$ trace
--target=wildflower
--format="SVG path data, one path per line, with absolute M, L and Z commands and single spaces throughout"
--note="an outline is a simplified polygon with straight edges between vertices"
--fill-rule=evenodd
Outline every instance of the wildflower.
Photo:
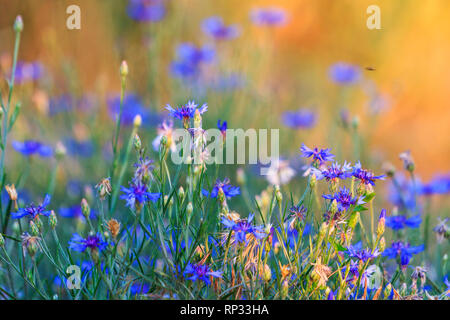
M 135 163 L 134 166 L 135 167 L 134 180 L 136 182 L 141 182 L 145 184 L 148 183 L 152 175 L 152 171 L 154 167 L 153 164 L 154 161 L 148 158 L 142 159 L 144 158 L 140 158 L 138 163 Z
M 247 242 L 247 235 L 251 234 L 257 239 L 263 239 L 266 235 L 262 226 L 252 226 L 252 221 L 255 216 L 251 213 L 247 219 L 241 219 L 233 220 L 226 217 L 222 217 L 222 224 L 227 228 L 231 229 L 234 233 L 234 238 L 237 243 L 242 243 Z
M 379 219 L 378 221 L 377 230 L 376 232 L 378 237 L 379 237 L 384 234 L 385 229 L 386 217 L 386 210 L 384 209 L 382 209 L 380 213 Z
M 144 103 L 141 97 L 133 93 L 125 95 L 123 102 L 121 118 L 121 124 L 125 126 L 134 126 L 134 121 L 136 116 L 139 115 L 142 120 L 142 124 L 147 125 L 156 125 L 160 121 L 161 117 L 160 115 L 152 112 L 150 110 Z M 119 115 L 120 111 L 120 104 L 121 99 L 120 95 L 115 95 L 115 96 L 108 98 L 108 109 L 110 117 L 115 121 Z
M 315 175 L 318 181 L 319 180 L 325 179 L 328 181 L 335 181 L 338 179 L 344 180 L 353 175 L 350 171 L 352 168 L 350 164 L 346 162 L 345 161 L 343 165 L 339 165 L 336 161 L 329 166 L 329 167 L 322 169 L 313 168 L 311 169 L 312 171 Z
M 264 264 L 264 266 L 261 266 L 261 268 L 260 272 L 264 281 L 268 282 L 272 279 L 272 275 L 271 270 L 269 266 L 270 265 Z
M 413 273 L 410 275 L 414 282 L 415 280 L 420 279 L 422 288 L 425 284 L 426 280 L 426 274 L 428 271 L 427 269 L 423 267 L 417 266 L 416 268 L 415 266 Z
M 403 269 L 408 265 L 414 254 L 418 254 L 424 250 L 424 245 L 414 246 L 410 246 L 409 242 L 408 244 L 401 241 L 394 241 L 390 247 L 385 249 L 382 255 L 390 259 L 394 259 L 400 256 L 400 264 Z
M 57 225 L 57 218 L 55 213 L 52 209 L 50 216 L 49 222 L 51 229 L 55 229 Z
M 305 144 L 302 143 L 302 147 L 300 149 L 302 157 L 308 158 L 312 157 L 314 163 L 321 165 L 328 161 L 330 161 L 335 157 L 329 151 L 332 149 L 322 149 L 320 150 L 316 147 L 313 149 L 308 148 Z
M 91 216 L 90 215 L 91 210 L 89 205 L 86 199 L 84 197 L 81 202 L 81 211 L 84 217 L 87 219 Z
M 21 236 L 22 243 L 22 247 L 24 252 L 27 251 L 29 255 L 33 258 L 36 253 L 40 247 L 39 240 L 41 239 L 37 236 L 31 236 L 26 232 L 24 232 Z
M 340 62 L 331 66 L 329 70 L 329 75 L 332 81 L 336 82 L 337 84 L 348 85 L 354 84 L 360 80 L 361 76 L 361 72 L 359 67 L 357 66 L 342 62 Z
M 296 222 L 300 222 L 304 220 L 307 212 L 307 209 L 302 205 L 300 206 L 292 206 L 289 210 L 291 214 L 291 220 L 289 224 L 289 226 L 291 230 L 294 229 Z
M 114 239 L 118 236 L 120 229 L 121 224 L 115 219 L 110 219 L 107 223 L 107 227 L 111 235 Z
M 271 162 L 271 166 L 267 169 L 266 176 L 269 183 L 273 185 L 282 185 L 286 184 L 295 176 L 296 172 L 291 166 L 290 168 L 289 161 L 280 159 L 273 159 Z
M 222 278 L 222 272 L 218 271 L 213 271 L 208 265 L 204 264 L 203 265 L 199 264 L 193 264 L 189 263 L 186 267 L 184 272 L 184 276 L 188 279 L 195 282 L 195 281 L 199 280 L 204 282 L 205 284 L 209 286 L 211 282 L 210 278 Z
M 310 263 L 314 266 L 312 276 L 314 279 L 318 281 L 318 287 L 320 287 L 325 286 L 328 280 L 328 278 L 331 274 L 331 268 L 326 265 L 322 264 L 321 259 L 321 257 L 319 257 L 316 263 Z
M 398 215 L 394 216 L 391 216 L 386 218 L 386 226 L 396 231 L 407 227 L 412 228 L 418 228 L 420 225 L 422 221 L 420 215 L 416 215 L 409 218 L 403 215 Z
M 300 109 L 297 111 L 287 111 L 282 114 L 282 120 L 284 124 L 288 127 L 296 129 L 305 129 L 314 127 L 317 121 L 317 117 L 316 113 L 310 110 L 306 109 Z
M 43 144 L 37 141 L 31 140 L 27 140 L 23 142 L 15 141 L 11 142 L 13 147 L 17 152 L 19 152 L 26 156 L 31 156 L 37 154 L 42 157 L 50 157 L 53 153 L 53 151 L 51 147 Z
M 129 0 L 129 3 L 127 7 L 127 13 L 130 18 L 139 22 L 156 22 L 160 21 L 165 17 L 166 13 L 166 9 L 164 4 L 164 0 Z
M 13 27 L 14 31 L 18 33 L 22 32 L 24 27 L 23 20 L 21 16 L 22 15 L 18 15 L 15 20 Z
M 217 128 L 219 129 L 222 134 L 224 141 L 226 137 L 227 124 L 227 121 L 223 121 L 223 122 L 219 119 L 217 123 Z
M 170 105 L 167 105 L 166 108 L 170 113 L 171 116 L 178 119 L 182 120 L 185 128 L 187 129 L 189 126 L 189 120 L 194 117 L 195 114 L 197 110 L 198 110 L 200 114 L 202 114 L 207 111 L 208 107 L 207 104 L 203 104 L 199 109 L 198 106 L 194 101 L 189 101 L 187 104 L 177 108 L 177 109 L 172 108 Z
M 222 190 L 226 198 L 231 198 L 236 196 L 240 194 L 240 187 L 237 187 L 230 184 L 230 182 L 229 178 L 225 178 L 222 182 L 218 178 L 210 194 L 207 190 L 203 189 L 202 194 L 207 197 L 208 196 L 215 198 L 218 196 L 219 190 Z
M 88 247 L 91 251 L 101 251 L 106 248 L 107 244 L 103 239 L 99 232 L 95 235 L 89 235 L 88 237 L 84 238 L 77 233 L 75 233 L 72 237 L 68 244 L 69 244 L 69 249 L 80 252 L 84 252 Z
M 177 46 L 176 52 L 176 59 L 171 65 L 171 71 L 174 76 L 181 78 L 190 78 L 199 76 L 201 73 L 201 67 L 214 61 L 215 55 L 216 55 L 215 50 L 211 46 L 205 45 L 201 47 L 198 47 L 191 43 L 182 43 Z
M 385 176 L 383 175 L 375 176 L 372 172 L 368 170 L 362 169 L 361 163 L 359 161 L 354 165 L 352 175 L 357 179 L 359 179 L 360 183 L 364 185 L 368 185 L 375 186 L 375 180 L 384 180 Z
M 23 84 L 29 82 L 38 80 L 44 76 L 44 66 L 40 62 L 36 61 L 28 62 L 22 61 L 18 61 L 16 66 L 15 75 L 15 83 L 19 84 Z
M 17 203 L 18 195 L 16 190 L 14 184 L 10 185 L 6 185 L 5 188 L 10 198 L 10 199 L 13 203 L 13 207 L 17 210 Z
M 167 139 L 166 146 L 167 144 L 169 150 L 173 152 L 176 150 L 176 146 L 175 142 L 173 138 L 173 121 L 169 120 L 170 121 L 165 121 L 157 127 L 157 137 L 153 140 L 152 145 L 154 150 L 157 151 L 159 150 L 162 137 L 164 137 Z
M 253 23 L 260 26 L 280 26 L 285 24 L 287 20 L 287 15 L 284 9 L 273 7 L 266 8 L 256 8 L 251 10 L 250 17 Z
M 363 243 L 359 242 L 357 244 L 348 246 L 346 251 L 344 253 L 348 255 L 349 257 L 358 259 L 361 261 L 365 262 L 369 259 L 372 259 L 377 257 L 381 254 L 380 253 L 377 248 L 373 251 L 370 249 L 362 249 L 362 244 Z
M 450 238 L 450 230 L 448 226 L 447 225 L 448 218 L 443 219 L 439 218 L 439 222 L 437 226 L 433 228 L 433 230 L 436 234 L 438 243 L 440 243 L 442 242 L 444 238 Z
M 49 216 L 51 213 L 51 211 L 45 209 L 50 203 L 51 196 L 47 194 L 44 199 L 44 200 L 40 205 L 36 206 L 32 203 L 28 207 L 19 209 L 16 213 L 11 213 L 11 217 L 15 219 L 18 219 L 28 215 L 32 217 L 34 219 L 40 216 L 40 215 Z
M 365 203 L 362 197 L 353 196 L 349 189 L 345 188 L 347 187 L 341 187 L 340 190 L 332 195 L 323 195 L 323 198 L 330 200 L 336 200 L 338 204 L 338 210 L 339 212 L 344 211 L 350 208 L 350 206 L 358 205 L 363 204 Z
M 202 28 L 204 33 L 215 39 L 220 40 L 228 40 L 233 39 L 239 36 L 239 28 L 235 25 L 226 26 L 224 23 L 222 18 L 217 16 L 213 16 L 204 20 L 202 24 Z
M 410 171 L 410 172 L 414 171 L 414 161 L 411 155 L 411 153 L 409 150 L 400 154 L 399 157 L 403 162 L 405 170 Z
M 121 186 L 121 190 L 124 194 L 121 195 L 120 198 L 126 200 L 127 204 L 126 205 L 131 208 L 139 209 L 142 205 L 143 206 L 145 202 L 150 201 L 155 202 L 160 198 L 161 194 L 159 193 L 152 193 L 148 192 L 147 186 L 145 184 L 132 182 L 129 188 L 124 188 L 126 187 Z

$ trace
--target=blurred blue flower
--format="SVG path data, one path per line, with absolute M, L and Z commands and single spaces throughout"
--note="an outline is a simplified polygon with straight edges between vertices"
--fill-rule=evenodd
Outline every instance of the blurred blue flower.
M 429 183 L 418 184 L 417 190 L 418 194 L 427 196 L 435 194 L 446 194 L 450 193 L 450 174 L 446 174 L 448 175 L 439 175 L 435 176 Z
M 141 22 L 156 22 L 160 21 L 165 17 L 166 13 L 166 8 L 163 0 L 129 0 L 127 8 L 127 12 L 128 16 L 134 20 Z
M 409 242 L 408 244 L 401 241 L 394 241 L 390 247 L 385 249 L 382 255 L 390 259 L 394 259 L 400 256 L 400 264 L 402 268 L 405 268 L 409 263 L 413 256 L 414 255 L 419 253 L 424 250 L 424 245 L 414 246 L 410 246 Z
M 206 45 L 202 47 L 198 47 L 191 43 L 183 43 L 178 46 L 176 52 L 177 59 L 171 64 L 171 71 L 174 76 L 182 78 L 188 78 L 192 77 L 199 76 L 201 71 L 201 66 L 204 64 L 210 63 L 214 60 L 215 54 L 215 50 L 211 47 Z
M 267 8 L 260 8 L 252 9 L 250 15 L 252 22 L 257 25 L 264 26 L 279 26 L 284 25 L 287 21 L 287 15 L 284 9 L 273 7 L 269 7 Z
M 214 16 L 203 20 L 202 28 L 205 33 L 215 39 L 220 40 L 229 40 L 238 37 L 240 33 L 239 28 L 235 25 L 226 26 L 224 23 L 222 18 L 218 16 Z
M 284 124 L 288 127 L 296 129 L 302 129 L 310 128 L 314 127 L 317 121 L 317 114 L 311 110 L 305 109 L 300 109 L 297 111 L 289 111 L 283 112 L 282 116 L 282 120 Z
M 193 264 L 189 263 L 186 267 L 184 272 L 184 276 L 188 279 L 194 282 L 198 280 L 203 281 L 206 285 L 210 285 L 211 281 L 210 280 L 211 277 L 218 278 L 222 278 L 222 272 L 218 271 L 215 271 L 211 270 L 209 266 L 205 264 Z
M 15 83 L 22 84 L 30 81 L 34 81 L 40 79 L 44 74 L 44 69 L 43 65 L 39 62 L 38 61 L 30 62 L 18 61 L 16 65 L 15 78 Z
M 365 262 L 369 259 L 372 259 L 377 257 L 381 254 L 380 253 L 376 248 L 373 252 L 372 250 L 368 248 L 366 249 L 362 249 L 362 244 L 363 243 L 359 242 L 357 244 L 348 246 L 346 251 L 344 251 L 345 254 L 352 258 L 356 258 L 360 260 L 361 261 Z
M 397 215 L 395 216 L 391 216 L 386 218 L 386 226 L 394 230 L 399 230 L 407 227 L 412 228 L 418 228 L 420 225 L 422 221 L 420 215 L 416 215 L 412 217 L 408 218 L 406 216 L 402 215 Z
M 28 215 L 32 217 L 31 218 L 35 219 L 37 217 L 41 215 L 48 216 L 52 213 L 51 212 L 45 208 L 50 204 L 51 196 L 47 194 L 46 195 L 41 205 L 35 206 L 34 204 L 30 204 L 30 205 L 24 208 L 20 208 L 17 212 L 13 213 L 11 213 L 11 217 L 14 219 L 18 219 Z
M 84 238 L 77 233 L 75 233 L 72 237 L 68 244 L 69 244 L 69 249 L 80 252 L 84 252 L 88 247 L 91 251 L 98 250 L 100 251 L 106 248 L 107 244 L 103 239 L 100 233 L 98 233 L 95 235 L 89 235 L 88 237 Z
M 75 218 L 80 219 L 84 221 L 85 219 L 84 214 L 83 216 L 82 210 L 80 205 L 72 205 L 74 206 L 66 207 L 61 207 L 58 211 L 59 215 L 65 218 Z M 96 211 L 93 209 L 91 209 L 89 218 L 91 219 L 95 219 L 97 215 Z
M 66 147 L 68 155 L 83 157 L 87 158 L 92 156 L 94 154 L 95 148 L 95 147 L 92 141 L 88 140 L 82 141 L 78 141 L 71 137 L 67 137 L 69 138 L 64 139 L 64 146 Z
M 121 124 L 127 126 L 133 126 L 133 121 L 136 115 L 140 115 L 142 118 L 142 126 L 156 126 L 160 121 L 162 117 L 158 114 L 153 112 L 149 109 L 145 105 L 142 100 L 138 95 L 134 94 L 128 94 L 124 96 Z M 117 95 L 108 99 L 109 113 L 112 119 L 116 120 L 119 114 L 120 108 L 120 95 Z
M 329 70 L 330 79 L 339 84 L 348 85 L 353 84 L 359 81 L 361 77 L 361 72 L 358 66 L 342 62 L 340 62 L 331 66 Z
M 12 146 L 16 151 L 21 153 L 26 156 L 31 156 L 37 154 L 41 156 L 42 157 L 48 157 L 52 156 L 53 152 L 51 146 L 45 145 L 40 142 L 32 140 L 27 140 L 22 142 L 16 141 L 12 141 Z

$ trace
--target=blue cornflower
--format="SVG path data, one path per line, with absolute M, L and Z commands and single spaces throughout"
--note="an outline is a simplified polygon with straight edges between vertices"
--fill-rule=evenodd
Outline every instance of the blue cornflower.
M 359 242 L 357 244 L 348 246 L 346 251 L 343 252 L 352 258 L 356 258 L 364 262 L 365 262 L 369 259 L 372 259 L 377 257 L 381 254 L 380 253 L 376 248 L 372 253 L 372 250 L 368 248 L 366 249 L 362 249 L 362 244 L 363 243 Z
M 218 271 L 213 271 L 208 265 L 204 264 L 193 264 L 189 263 L 186 267 L 184 272 L 184 276 L 188 279 L 194 282 L 198 280 L 203 281 L 206 285 L 210 285 L 211 281 L 210 280 L 211 277 L 218 278 L 222 278 L 222 272 Z
M 426 196 L 436 194 L 445 194 L 450 193 L 450 175 L 448 174 L 446 175 L 439 175 L 434 177 L 429 183 L 425 184 L 420 184 L 417 188 L 417 193 Z
M 346 63 L 340 62 L 331 66 L 329 70 L 329 75 L 331 79 L 335 82 L 339 84 L 348 85 L 353 84 L 359 81 L 361 77 L 361 72 L 358 66 L 353 65 Z
M 198 110 L 200 114 L 202 114 L 207 111 L 208 108 L 207 104 L 203 104 L 200 108 L 194 101 L 190 101 L 185 105 L 181 106 L 176 109 L 173 108 L 169 105 L 166 106 L 166 110 L 168 110 L 171 116 L 178 119 L 182 120 L 185 127 L 186 128 L 190 127 L 189 126 L 189 120 L 194 117 L 196 110 Z
M 284 9 L 273 7 L 267 8 L 261 8 L 253 9 L 250 14 L 250 17 L 253 23 L 257 25 L 264 26 L 262 25 L 269 26 L 277 26 L 284 25 L 287 20 L 287 15 Z
M 215 56 L 215 51 L 212 47 L 208 46 L 198 47 L 191 43 L 183 43 L 177 46 L 177 60 L 171 64 L 171 70 L 172 74 L 178 77 L 182 78 L 186 78 L 200 75 L 201 65 L 209 63 L 213 61 Z
M 147 186 L 145 184 L 132 182 L 129 188 L 124 188 L 126 187 L 121 186 L 121 190 L 124 194 L 121 195 L 120 198 L 126 200 L 126 205 L 131 208 L 136 208 L 144 204 L 145 202 L 149 201 L 156 202 L 160 197 L 162 193 L 152 193 L 148 192 Z
M 375 184 L 375 180 L 384 180 L 385 176 L 386 175 L 382 175 L 376 176 L 372 172 L 368 170 L 362 169 L 360 161 L 359 161 L 354 165 L 352 174 L 355 178 L 359 179 L 362 184 L 366 185 L 370 185 L 374 186 Z
M 35 206 L 34 204 L 30 204 L 28 207 L 19 209 L 16 213 L 11 213 L 11 217 L 15 219 L 18 219 L 28 215 L 32 218 L 34 219 L 41 215 L 48 216 L 51 214 L 51 210 L 46 210 L 46 207 L 50 204 L 51 196 L 47 194 L 44 199 L 44 200 L 41 205 Z
M 12 146 L 16 151 L 21 153 L 26 156 L 31 156 L 37 154 L 41 156 L 42 157 L 48 157 L 52 155 L 53 151 L 51 147 L 47 145 L 45 145 L 40 142 L 32 140 L 27 140 L 23 142 L 15 141 L 12 142 Z
M 240 194 L 240 188 L 232 185 L 230 185 L 230 181 L 229 178 L 225 178 L 222 182 L 218 178 L 210 194 L 206 189 L 202 189 L 202 194 L 205 196 L 209 196 L 213 198 L 216 198 L 220 189 L 222 189 L 223 193 L 224 193 L 226 198 L 231 198 Z
M 53 97 L 50 99 L 48 109 L 48 113 L 50 116 L 54 116 L 60 113 L 65 113 L 69 112 L 73 110 L 76 103 L 75 99 L 72 95 L 66 94 L 61 94 L 63 95 Z
M 305 129 L 314 127 L 317 121 L 317 117 L 316 113 L 310 110 L 306 109 L 300 109 L 297 111 L 287 111 L 282 114 L 282 120 L 285 125 L 290 128 L 299 129 L 303 128 Z
M 16 66 L 15 75 L 15 83 L 20 84 L 26 83 L 26 82 L 38 80 L 40 78 L 44 75 L 44 68 L 42 64 L 40 62 L 36 61 L 30 62 L 18 61 Z
M 72 205 L 74 206 L 66 207 L 61 207 L 58 211 L 59 215 L 66 218 L 75 218 L 83 220 L 85 220 L 85 218 L 82 212 L 81 206 L 79 205 Z M 93 208 L 90 211 L 90 219 L 95 219 L 96 217 L 96 212 Z
M 222 18 L 217 16 L 213 16 L 204 20 L 202 24 L 202 28 L 205 33 L 215 39 L 220 40 L 226 40 L 233 39 L 239 36 L 240 31 L 237 25 L 233 25 L 227 26 L 224 23 Z
M 401 241 L 394 241 L 390 247 L 385 249 L 382 255 L 390 259 L 394 259 L 400 256 L 400 264 L 402 268 L 406 268 L 412 258 L 412 256 L 421 252 L 424 250 L 424 245 L 414 246 L 410 246 L 409 242 L 408 244 Z
M 224 217 L 222 219 L 222 223 L 225 227 L 230 229 L 234 232 L 234 236 L 236 243 L 247 243 L 247 235 L 251 234 L 257 239 L 263 239 L 266 235 L 262 226 L 253 226 L 252 223 L 254 216 L 253 214 L 250 214 L 248 219 L 237 219 L 235 220 Z
M 397 215 L 395 216 L 391 216 L 386 218 L 386 226 L 394 230 L 399 230 L 407 227 L 412 228 L 418 228 L 420 225 L 422 221 L 420 215 L 416 215 L 412 217 L 408 218 L 406 216 L 402 215 Z
M 225 140 L 226 137 L 227 125 L 227 121 L 223 121 L 223 122 L 219 119 L 217 123 L 217 127 L 221 132 L 222 135 Z
M 341 187 L 340 190 L 332 195 L 323 195 L 323 198 L 327 199 L 331 201 L 336 200 L 338 205 L 338 210 L 341 211 L 347 210 L 350 206 L 363 204 L 366 202 L 364 202 L 362 197 L 353 196 L 350 190 L 345 187 Z
M 345 161 L 343 165 L 339 165 L 336 161 L 328 167 L 324 169 L 320 169 L 314 168 L 311 169 L 315 176 L 316 176 L 317 180 L 325 179 L 328 181 L 334 181 L 338 179 L 344 180 L 353 175 L 352 174 L 351 172 L 350 172 L 352 168 L 350 164 L 346 162 Z
M 64 139 L 64 145 L 66 148 L 69 155 L 83 157 L 87 158 L 92 156 L 95 150 L 95 147 L 93 142 L 89 140 L 81 141 L 77 141 L 76 139 L 72 138 L 68 138 Z
M 127 12 L 128 16 L 134 20 L 142 22 L 157 22 L 161 20 L 165 17 L 166 13 L 166 9 L 164 4 L 164 0 L 130 0 L 127 8 Z
M 302 157 L 308 158 L 312 157 L 313 161 L 313 162 L 317 162 L 320 166 L 321 165 L 326 162 L 329 161 L 333 160 L 334 157 L 335 156 L 328 151 L 332 150 L 328 148 L 326 149 L 320 149 L 320 150 L 316 147 L 313 149 L 308 148 L 303 142 L 302 145 L 300 149 Z
M 88 247 L 91 251 L 98 250 L 100 251 L 106 248 L 107 244 L 103 239 L 100 233 L 98 233 L 95 235 L 90 235 L 86 238 L 84 238 L 77 233 L 75 233 L 72 237 L 68 244 L 69 244 L 69 249 L 80 252 L 84 252 Z
M 132 126 L 135 116 L 140 115 L 142 119 L 142 125 L 145 126 L 157 125 L 161 119 L 161 115 L 150 111 L 143 101 L 141 97 L 136 94 L 131 93 L 124 96 L 123 105 L 121 119 L 121 124 L 127 126 Z M 107 99 L 108 109 L 110 117 L 116 121 L 119 114 L 120 108 L 120 95 L 116 95 Z

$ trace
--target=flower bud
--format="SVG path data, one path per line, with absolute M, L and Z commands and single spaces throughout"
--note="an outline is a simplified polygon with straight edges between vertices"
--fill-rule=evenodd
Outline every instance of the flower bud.
M 5 241 L 3 236 L 0 232 L 0 247 L 3 247 L 5 243 Z
M 36 216 L 35 220 L 34 218 L 34 222 L 36 226 L 38 229 L 38 230 L 40 234 L 43 230 L 43 224 L 41 220 L 40 221 L 39 216 Z
M 199 110 L 197 108 L 194 115 L 194 128 L 201 128 L 202 126 L 202 118 Z
M 277 184 L 275 187 L 275 193 L 276 201 L 277 199 L 278 203 L 281 203 L 283 199 L 283 195 L 282 194 L 279 186 Z
M 333 199 L 332 204 L 331 202 L 330 208 L 329 210 L 332 216 L 338 212 L 338 204 L 336 199 Z
M 185 192 L 183 187 L 181 185 L 180 188 L 178 190 L 178 196 L 181 202 L 183 202 L 185 196 Z
M 282 284 L 281 293 L 281 298 L 284 299 L 287 297 L 289 289 L 289 285 L 288 280 L 284 280 Z
M 18 15 L 15 20 L 13 28 L 15 32 L 22 32 L 24 27 L 23 21 L 21 16 L 19 15 Z
M 123 60 L 120 67 L 120 73 L 121 77 L 125 78 L 128 75 L 129 71 L 127 62 L 124 60 Z
M 316 178 L 315 174 L 311 174 L 310 183 L 311 188 L 314 189 L 317 183 L 317 176 Z
M 67 153 L 67 149 L 66 148 L 62 142 L 57 142 L 55 150 L 55 157 L 59 160 L 63 158 L 66 154 Z
M 142 143 L 140 138 L 138 134 L 135 134 L 133 141 L 134 149 L 135 147 L 136 152 L 140 153 L 142 149 Z
M 379 237 L 384 234 L 385 228 L 385 223 L 386 211 L 385 209 L 381 209 L 383 210 L 381 211 L 377 227 L 377 237 Z
M 193 211 L 193 206 L 191 202 L 189 202 L 186 208 L 186 213 L 189 215 L 191 215 Z
M 81 202 L 81 207 L 83 216 L 87 219 L 90 217 L 90 208 L 88 203 L 84 197 Z
M 391 295 L 392 291 L 392 285 L 389 283 L 385 288 L 383 294 L 384 292 L 384 297 L 387 298 Z
M 272 276 L 271 270 L 269 266 L 266 264 L 264 265 L 263 274 L 263 280 L 267 282 L 269 282 L 271 280 Z
M 409 150 L 404 152 L 399 155 L 399 158 L 403 161 L 404 167 L 407 171 L 412 172 L 414 171 L 415 167 L 414 161 Z
M 386 245 L 385 238 L 383 237 L 380 239 L 379 248 L 380 253 L 384 252 Z
M 135 116 L 133 120 L 133 124 L 135 128 L 139 128 L 141 126 L 142 122 L 142 118 L 140 114 L 139 114 L 135 115 Z
M 55 213 L 52 209 L 49 219 L 50 228 L 53 230 L 56 228 L 57 224 L 57 218 Z

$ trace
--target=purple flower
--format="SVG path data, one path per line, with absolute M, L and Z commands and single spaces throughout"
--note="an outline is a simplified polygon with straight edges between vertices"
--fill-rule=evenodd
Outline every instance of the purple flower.
M 71 156 L 76 156 L 88 158 L 92 156 L 95 150 L 95 147 L 92 141 L 88 140 L 81 141 L 77 141 L 76 139 L 69 137 L 71 138 L 68 138 L 64 139 L 64 146 L 66 147 L 68 154 L 73 155 Z
M 329 70 L 329 75 L 331 79 L 335 82 L 339 84 L 348 85 L 353 84 L 359 81 L 361 77 L 361 72 L 358 66 L 353 65 L 346 63 L 340 62 L 331 66 Z
M 413 256 L 414 255 L 419 253 L 424 250 L 424 245 L 414 246 L 410 246 L 410 243 L 405 243 L 401 241 L 393 242 L 390 248 L 386 248 L 382 255 L 390 259 L 394 259 L 400 256 L 400 264 L 402 268 L 405 268 L 409 263 Z
M 81 206 L 79 205 L 72 205 L 74 206 L 66 207 L 61 207 L 58 212 L 60 216 L 61 216 L 65 218 L 76 218 L 78 219 L 85 220 L 85 218 L 82 212 Z M 96 211 L 92 209 L 90 211 L 90 219 L 95 219 L 96 217 Z
M 320 166 L 321 165 L 326 162 L 329 161 L 333 160 L 334 156 L 334 155 L 329 152 L 332 149 L 320 149 L 320 150 L 316 147 L 313 149 L 308 148 L 303 142 L 302 145 L 300 149 L 302 158 L 303 157 L 308 158 L 312 157 L 313 161 L 313 162 L 317 162 Z
M 424 184 L 420 184 L 417 188 L 417 193 L 421 195 L 425 195 L 426 196 L 436 194 L 445 194 L 450 193 L 450 174 L 446 174 L 448 175 L 440 175 L 436 176 L 428 183 Z
M 202 194 L 207 197 L 208 196 L 213 197 L 211 198 L 216 198 L 220 189 L 222 189 L 223 193 L 224 193 L 226 198 L 231 198 L 240 194 L 240 188 L 232 185 L 231 186 L 229 178 L 225 178 L 222 182 L 218 178 L 210 194 L 206 189 L 202 189 Z
M 15 75 L 15 82 L 19 84 L 25 83 L 27 82 L 36 80 L 40 78 L 44 75 L 44 69 L 43 65 L 39 62 L 38 61 L 32 62 L 27 62 L 19 61 L 16 66 Z
M 42 143 L 37 141 L 31 140 L 27 140 L 23 142 L 15 141 L 12 142 L 12 146 L 16 151 L 21 153 L 26 156 L 31 156 L 35 154 L 37 154 L 41 156 L 42 157 L 48 157 L 52 156 L 53 152 L 52 148 L 50 146 L 42 144 Z
M 121 124 L 127 126 L 133 126 L 133 121 L 136 115 L 140 115 L 142 118 L 142 122 L 143 126 L 148 126 L 157 125 L 161 119 L 160 115 L 150 111 L 139 96 L 135 94 L 128 94 L 124 97 L 123 106 L 121 120 Z M 109 114 L 112 119 L 116 120 L 119 114 L 120 108 L 120 96 L 116 95 L 108 99 L 108 108 Z
M 218 271 L 215 271 L 211 270 L 209 266 L 205 264 L 193 264 L 189 263 L 186 267 L 184 272 L 184 276 L 188 279 L 194 282 L 198 280 L 203 281 L 206 285 L 210 285 L 211 281 L 210 280 L 211 277 L 218 278 L 222 278 L 222 272 Z
M 204 20 L 202 24 L 202 28 L 205 33 L 215 39 L 220 40 L 226 40 L 233 39 L 239 36 L 239 28 L 235 25 L 226 26 L 224 23 L 222 18 L 217 16 L 213 16 Z
M 127 13 L 129 17 L 137 21 L 142 22 L 157 22 L 161 20 L 165 17 L 166 13 L 166 9 L 163 0 L 130 0 L 127 9 Z
M 349 177 L 352 176 L 351 169 L 352 169 L 350 164 L 346 162 L 345 161 L 343 165 L 339 165 L 336 161 L 328 167 L 324 169 L 320 169 L 314 168 L 311 169 L 312 171 L 315 175 L 318 180 L 325 179 L 328 181 L 330 181 L 338 179 L 344 180 Z
M 287 16 L 285 10 L 280 8 L 272 7 L 267 8 L 259 8 L 251 10 L 250 17 L 254 24 L 262 26 L 279 26 L 284 25 L 287 21 Z
M 359 161 L 354 165 L 352 174 L 355 178 L 359 179 L 362 184 L 375 186 L 375 180 L 384 180 L 385 176 L 386 175 L 382 175 L 376 176 L 372 172 L 368 170 L 362 169 L 361 164 Z
M 416 215 L 412 217 L 408 218 L 406 216 L 402 215 L 398 215 L 396 216 L 391 216 L 386 218 L 386 226 L 394 230 L 399 230 L 407 227 L 412 228 L 418 228 L 420 225 L 422 221 L 420 215 Z
M 262 226 L 253 226 L 252 223 L 254 216 L 253 214 L 250 214 L 248 219 L 241 219 L 233 220 L 226 217 L 222 217 L 222 223 L 226 228 L 231 229 L 234 233 L 236 243 L 247 243 L 246 235 L 251 234 L 257 239 L 263 239 L 266 235 Z
M 362 197 L 353 197 L 352 193 L 345 187 L 341 187 L 340 190 L 332 195 L 323 195 L 323 198 L 327 199 L 331 201 L 336 200 L 338 204 L 338 209 L 339 211 L 343 211 L 349 209 L 351 206 L 356 205 L 362 204 L 366 203 L 364 202 Z
M 98 250 L 100 251 L 106 248 L 107 244 L 103 239 L 100 233 L 98 233 L 95 235 L 90 235 L 86 238 L 84 238 L 77 233 L 75 233 L 72 237 L 68 244 L 69 244 L 69 249 L 80 252 L 84 252 L 88 247 L 91 251 Z
M 177 48 L 177 60 L 171 64 L 171 71 L 173 75 L 182 78 L 186 78 L 200 75 L 201 65 L 209 63 L 213 61 L 215 56 L 215 51 L 212 47 L 208 46 L 198 47 L 191 43 L 181 43 Z
M 190 119 L 194 117 L 196 110 L 199 110 L 200 114 L 202 114 L 207 111 L 208 107 L 207 104 L 204 104 L 199 108 L 197 104 L 196 105 L 194 101 L 190 101 L 185 105 L 181 106 L 176 109 L 173 108 L 169 105 L 166 106 L 166 110 L 168 110 L 171 116 L 178 119 L 182 120 L 185 125 L 189 120 Z
M 124 188 L 126 187 L 121 186 L 121 190 L 123 193 L 119 198 L 126 200 L 126 205 L 131 208 L 136 208 L 136 205 L 143 205 L 145 202 L 150 201 L 155 202 L 160 198 L 161 194 L 159 193 L 152 193 L 148 192 L 147 186 L 145 184 L 132 182 L 129 188 Z
M 37 217 L 41 215 L 48 216 L 51 214 L 51 211 L 45 209 L 50 204 L 51 196 L 47 194 L 44 199 L 44 200 L 41 205 L 35 206 L 34 204 L 30 204 L 28 207 L 19 209 L 16 213 L 11 213 L 11 217 L 14 219 L 18 219 L 23 217 L 26 216 L 32 216 L 30 217 L 34 219 Z
M 316 113 L 310 110 L 306 109 L 300 109 L 297 111 L 287 111 L 282 114 L 282 120 L 284 124 L 288 127 L 296 129 L 306 128 L 310 128 L 314 127 L 316 123 L 317 117 Z
M 348 246 L 346 251 L 344 253 L 348 255 L 348 256 L 352 258 L 356 258 L 364 262 L 365 262 L 369 259 L 372 259 L 377 257 L 381 254 L 380 253 L 376 248 L 372 253 L 372 250 L 368 248 L 366 249 L 362 249 L 362 244 L 363 243 L 359 242 L 353 246 L 352 245 Z

